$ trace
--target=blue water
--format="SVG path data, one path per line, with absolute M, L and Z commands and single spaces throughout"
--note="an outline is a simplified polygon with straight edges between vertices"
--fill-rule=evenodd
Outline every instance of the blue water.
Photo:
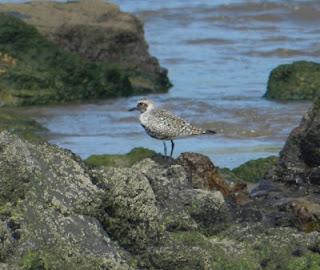
M 122 10 L 135 13 L 144 23 L 146 38 L 150 46 L 150 53 L 158 58 L 162 66 L 168 68 L 170 78 L 174 85 L 168 94 L 156 95 L 151 96 L 159 105 L 174 111 L 197 125 L 215 129 L 220 133 L 216 136 L 205 136 L 186 139 L 177 141 L 175 155 L 187 151 L 193 151 L 209 155 L 216 165 L 231 168 L 251 159 L 277 154 L 282 147 L 291 129 L 297 125 L 310 104 L 306 102 L 274 102 L 263 99 L 269 74 L 271 70 L 280 64 L 301 60 L 319 61 L 320 51 L 319 35 L 320 15 L 320 1 L 251 1 L 247 0 L 213 1 L 204 1 L 115 0 Z M 143 146 L 162 152 L 162 143 L 148 137 L 138 123 L 137 114 L 127 112 L 127 108 L 132 107 L 139 97 L 133 97 L 106 101 L 96 104 L 88 104 L 27 108 L 25 112 L 34 116 L 51 130 L 48 136 L 51 142 L 70 149 L 84 157 L 94 154 L 111 153 L 125 153 L 134 147 Z

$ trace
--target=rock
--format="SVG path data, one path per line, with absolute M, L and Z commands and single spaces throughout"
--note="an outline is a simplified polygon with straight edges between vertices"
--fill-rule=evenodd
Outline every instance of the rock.
M 5 65 L 0 75 L 0 100 L 2 105 L 20 105 L 43 104 L 100 98 L 106 98 L 134 94 L 126 72 L 105 62 L 93 62 L 83 59 L 78 55 L 65 51 L 43 37 L 35 28 L 12 16 L 1 14 L 0 19 L 0 57 L 0 66 L 3 61 L 11 63 Z
M 279 181 L 302 186 L 310 183 L 314 184 L 318 184 L 318 168 L 320 165 L 320 131 L 319 127 L 320 123 L 320 98 L 318 98 L 311 109 L 304 116 L 299 126 L 292 131 L 289 136 L 284 147 L 280 153 L 279 161 L 274 169 L 270 170 L 269 175 L 266 177 L 275 181 Z
M 0 254 L 7 254 L 2 260 L 8 263 L 12 262 L 22 265 L 27 269 L 34 269 L 43 263 L 49 269 L 90 269 L 92 265 L 114 269 L 130 269 L 125 260 L 126 254 L 123 250 L 110 240 L 109 236 L 101 227 L 100 223 L 92 216 L 96 208 L 100 206 L 102 193 L 91 181 L 90 177 L 82 165 L 80 160 L 69 151 L 63 150 L 45 143 L 37 144 L 32 144 L 6 132 L 1 132 L 0 137 L 0 183 L 1 189 L 0 194 L 1 220 L 6 231 L 4 231 L 7 244 L 0 247 Z
M 306 164 L 313 167 L 320 166 L 320 140 L 319 136 L 320 132 L 319 133 L 320 127 L 320 122 L 319 120 L 319 124 L 317 124 L 311 128 L 308 129 L 303 135 L 300 146 L 302 158 L 305 160 Z
M 6 222 L 1 220 L 0 223 L 0 237 L 1 241 L 0 256 L 0 260 L 3 261 L 7 258 L 11 256 L 15 246 L 17 233 L 12 232 L 10 227 L 6 226 Z M 1 212 L 1 216 L 5 215 L 6 213 L 2 206 Z M 1 263 L 0 265 L 0 269 L 2 269 L 1 266 Z M 3 265 L 2 267 L 5 268 Z M 8 214 L 10 213 L 8 212 L 7 212 Z
M 223 218 L 224 199 L 220 192 L 209 192 L 193 189 L 187 178 L 184 169 L 178 165 L 163 166 L 150 159 L 146 159 L 127 169 L 102 168 L 96 172 L 99 186 L 104 187 L 106 194 L 104 202 L 105 208 L 105 212 L 100 214 L 100 219 L 104 225 L 118 241 L 128 249 L 138 252 L 146 248 L 150 242 L 154 244 L 158 242 L 165 230 L 174 231 L 194 229 L 202 224 L 203 218 L 208 223 L 214 224 L 216 219 Z M 212 216 L 211 220 L 206 218 L 208 213 Z
M 269 193 L 274 192 L 281 192 L 281 188 L 274 182 L 269 180 L 263 179 L 259 182 L 259 185 L 253 188 L 250 193 L 251 197 L 256 197 L 267 196 Z
M 218 170 L 214 166 L 208 157 L 200 154 L 192 153 L 183 153 L 177 158 L 177 163 L 182 165 L 188 173 L 188 177 L 193 187 L 193 188 L 197 188 L 207 190 L 214 190 L 212 189 L 220 190 L 224 196 L 228 196 L 229 192 L 227 184 L 223 181 L 219 174 Z
M 3 270 L 21 270 L 21 268 L 17 265 L 11 265 L 3 263 L 0 263 L 0 269 Z
M 119 242 L 124 247 L 134 252 L 140 252 L 147 248 L 151 243 L 156 243 L 163 232 L 161 224 L 161 212 L 157 205 L 156 197 L 149 182 L 148 177 L 136 169 L 126 168 L 128 169 L 106 168 L 96 172 L 96 176 L 99 180 L 98 185 L 104 188 L 105 194 L 101 205 L 102 209 L 98 215 L 98 217 L 106 231 L 110 232 L 113 238 Z
M 182 153 L 175 162 L 183 166 L 187 173 L 189 181 L 192 184 L 193 188 L 208 190 L 217 190 L 221 192 L 225 198 L 231 199 L 235 202 L 240 204 L 248 200 L 247 186 L 238 179 L 231 179 L 236 181 L 236 183 L 229 183 L 224 179 L 226 179 L 224 174 L 220 174 L 221 170 L 216 167 L 212 163 L 209 158 L 203 155 L 194 153 Z
M 263 215 L 265 219 L 269 219 L 269 222 L 277 226 L 294 226 L 301 230 L 308 232 L 317 230 L 320 231 L 320 217 L 318 209 L 320 209 L 320 200 L 319 195 L 320 189 L 319 185 L 320 135 L 320 98 L 318 98 L 310 110 L 304 116 L 299 126 L 292 130 L 288 138 L 285 145 L 280 153 L 279 161 L 268 172 L 265 176 L 265 180 L 255 189 L 251 193 L 253 197 L 260 198 L 252 203 L 257 206 L 258 200 L 261 208 L 267 210 Z
M 35 27 L 50 40 L 60 47 L 66 50 L 77 54 L 84 58 L 92 61 L 105 62 L 109 64 L 119 66 L 121 71 L 126 71 L 129 75 L 130 82 L 134 89 L 134 93 L 165 92 L 172 86 L 167 76 L 167 70 L 161 67 L 157 59 L 149 55 L 148 46 L 144 38 L 143 24 L 133 15 L 120 11 L 118 6 L 114 4 L 105 2 L 101 0 L 82 0 L 65 3 L 49 2 L 34 2 L 22 4 L 4 4 L 0 5 L 0 11 L 7 12 L 13 15 L 17 16 Z
M 26 269 L 33 269 L 47 267 L 51 269 L 92 269 L 92 264 L 111 269 L 131 269 L 130 265 L 150 248 L 162 243 L 168 237 L 167 232 L 211 228 L 216 231 L 219 224 L 225 221 L 225 201 L 220 191 L 210 191 L 193 188 L 182 166 L 174 164 L 160 164 L 150 159 L 145 159 L 131 167 L 123 168 L 102 167 L 91 170 L 76 156 L 70 152 L 44 142 L 39 143 L 29 142 L 7 132 L 1 132 L 0 137 L 0 224 L 2 229 L 0 235 L 3 242 L 0 251 L 1 261 L 12 265 L 17 264 Z
M 171 233 L 170 240 L 167 240 L 166 245 L 155 247 L 147 255 L 152 263 L 152 269 L 166 269 L 170 270 L 187 269 L 189 270 L 198 269 L 277 269 L 299 270 L 316 268 L 320 266 L 320 255 L 308 249 L 318 245 L 319 237 L 318 233 L 306 234 L 297 232 L 291 228 L 269 228 L 260 223 L 256 223 L 258 224 L 245 226 L 234 225 L 226 229 L 224 232 L 217 235 L 208 237 L 198 232 L 192 232 L 188 231 Z M 302 250 L 300 257 L 296 255 L 298 249 Z
M 302 61 L 298 61 L 291 64 L 287 64 L 281 65 L 274 69 L 270 74 L 268 82 L 267 91 L 264 96 L 265 97 L 270 99 L 285 100 L 312 100 L 320 95 L 320 64 L 312 62 Z
M 251 201 L 239 210 L 238 217 L 240 219 L 244 218 L 245 214 L 248 214 L 246 219 L 251 222 L 256 219 L 254 211 L 258 211 L 260 217 L 256 220 L 260 221 L 264 220 L 270 226 L 281 227 L 285 226 L 290 227 L 295 227 L 301 231 L 307 232 L 320 231 L 320 199 L 317 192 L 317 189 L 298 189 L 294 186 L 289 186 L 285 184 L 268 180 L 262 180 L 259 184 L 251 193 L 252 201 Z
M 254 199 L 250 208 L 259 206 L 260 209 L 264 209 L 262 215 L 270 223 L 276 226 L 291 226 L 307 232 L 316 231 L 320 231 L 320 216 L 319 218 L 320 200 L 319 195 L 320 189 L 319 185 L 320 135 L 320 98 L 317 98 L 310 110 L 304 116 L 299 126 L 294 129 L 290 134 L 280 154 L 278 162 L 268 171 L 263 180 L 258 187 L 253 190 L 251 194 Z
M 316 185 L 320 185 L 320 167 L 319 167 L 312 169 L 310 173 L 309 178 L 310 183 Z
M 310 232 L 316 230 L 320 231 L 320 201 L 317 203 L 310 201 L 306 198 L 300 198 L 298 199 L 294 199 L 287 204 L 287 206 L 292 212 L 295 218 L 296 226 L 297 226 L 302 230 L 308 232 Z

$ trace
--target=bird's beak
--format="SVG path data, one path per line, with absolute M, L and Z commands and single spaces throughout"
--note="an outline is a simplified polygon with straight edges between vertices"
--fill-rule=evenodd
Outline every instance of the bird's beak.
M 129 111 L 134 111 L 139 109 L 136 107 L 134 107 L 128 110 Z

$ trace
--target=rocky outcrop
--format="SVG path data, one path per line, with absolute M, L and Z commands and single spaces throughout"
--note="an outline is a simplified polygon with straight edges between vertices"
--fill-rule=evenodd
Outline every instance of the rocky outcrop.
M 268 174 L 270 174 L 269 178 L 275 181 L 279 181 L 300 186 L 306 186 L 310 184 L 315 185 L 320 187 L 319 173 L 320 159 L 320 98 L 315 101 L 315 102 L 312 108 L 304 116 L 299 126 L 294 129 L 289 136 L 285 145 L 281 152 L 279 161 L 276 167 Z
M 90 269 L 94 266 L 110 269 L 129 269 L 133 255 L 140 256 L 146 249 L 161 242 L 168 231 L 191 230 L 196 229 L 205 221 L 208 214 L 214 218 L 209 222 L 213 224 L 224 207 L 224 199 L 219 191 L 209 191 L 193 189 L 183 168 L 179 165 L 163 166 L 147 158 L 130 168 L 111 168 L 89 169 L 81 160 L 70 152 L 44 142 L 38 143 L 26 141 L 5 131 L 0 134 L 0 180 L 1 191 L 0 196 L 1 240 L 3 240 L 0 250 L 0 262 L 12 265 L 22 265 L 24 269 L 34 269 L 36 264 L 42 269 Z
M 313 100 L 320 95 L 320 64 L 312 62 L 303 61 L 299 61 L 291 64 L 287 64 L 281 65 L 274 69 L 270 74 L 268 82 L 267 91 L 264 96 L 265 97 L 270 99 L 283 100 Z
M 22 105 L 60 103 L 76 100 L 84 100 L 96 98 L 106 98 L 131 95 L 135 93 L 129 81 L 128 76 L 124 71 L 107 63 L 101 62 L 93 62 L 83 59 L 79 56 L 68 52 L 58 47 L 46 39 L 32 26 L 25 23 L 19 19 L 9 15 L 1 14 L 0 19 L 0 52 L 5 52 L 0 55 L 0 105 Z
M 232 199 L 231 192 L 237 192 L 231 179 L 224 180 L 217 169 L 207 157 L 192 153 L 184 153 L 176 160 L 166 159 L 159 155 L 133 162 L 123 167 L 102 166 L 102 164 L 93 164 L 89 166 L 71 152 L 44 142 L 27 141 L 5 131 L 0 133 L 0 266 L 4 269 L 175 269 L 302 269 L 316 269 L 320 264 L 320 256 L 319 251 L 320 235 L 316 227 L 298 227 L 315 218 L 319 211 L 316 204 L 310 205 L 309 210 L 301 212 L 308 203 L 301 197 L 296 196 L 295 201 L 287 199 L 288 190 L 284 187 L 260 186 L 260 196 L 258 190 L 244 203 Z M 279 200 L 279 194 L 284 198 Z
M 71 52 L 75 53 L 88 60 L 96 62 L 105 62 L 117 66 L 128 74 L 130 82 L 134 89 L 134 93 L 160 92 L 164 92 L 168 90 L 171 85 L 167 76 L 167 70 L 161 67 L 157 59 L 149 55 L 148 46 L 144 38 L 143 24 L 134 16 L 120 11 L 117 5 L 98 0 L 82 0 L 64 3 L 36 1 L 23 4 L 4 4 L 0 5 L 0 11 L 9 13 L 22 19 L 26 22 L 36 27 L 42 34 L 61 48 Z
M 81 161 L 69 151 L 63 150 L 45 143 L 31 144 L 3 131 L 0 136 L 0 159 L 1 167 L 0 171 L 1 179 L 0 203 L 1 231 L 3 241 L 1 247 L 1 261 L 6 260 L 6 263 L 21 265 L 23 269 L 90 269 L 94 265 L 111 269 L 129 269 L 127 262 L 127 254 L 116 243 L 112 242 L 107 232 L 102 229 L 100 224 L 92 215 L 94 209 L 100 205 L 102 192 L 92 183 L 89 175 L 81 165 Z M 33 265 L 38 264 L 38 268 Z
M 277 224 L 295 226 L 301 230 L 308 231 L 320 230 L 320 199 L 319 194 L 320 190 L 319 179 L 320 153 L 320 99 L 317 99 L 311 109 L 304 116 L 299 126 L 291 132 L 284 147 L 280 153 L 279 161 L 268 172 L 261 183 L 251 194 L 255 197 L 260 197 L 260 202 L 267 203 L 273 207 L 275 213 L 280 210 L 282 214 L 271 215 L 273 220 Z

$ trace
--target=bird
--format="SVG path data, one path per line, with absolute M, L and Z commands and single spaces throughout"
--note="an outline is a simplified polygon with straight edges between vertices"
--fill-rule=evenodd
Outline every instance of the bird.
M 148 135 L 154 138 L 162 141 L 164 146 L 164 156 L 167 157 L 167 150 L 166 141 L 171 141 L 171 148 L 170 157 L 172 157 L 175 145 L 173 140 L 197 135 L 208 134 L 212 135 L 216 134 L 216 131 L 202 128 L 193 125 L 186 120 L 167 110 L 162 109 L 157 107 L 153 101 L 149 99 L 143 98 L 138 101 L 135 107 L 128 110 L 131 111 L 139 111 L 140 113 L 139 119 L 140 123 Z

